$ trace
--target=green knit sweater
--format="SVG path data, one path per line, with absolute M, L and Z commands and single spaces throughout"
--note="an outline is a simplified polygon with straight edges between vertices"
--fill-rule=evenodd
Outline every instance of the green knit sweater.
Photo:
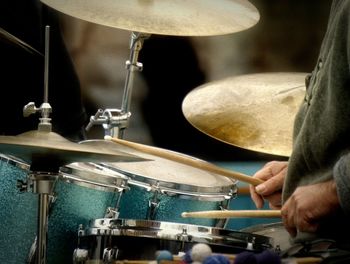
M 350 156 L 345 155 L 350 149 L 350 71 L 349 67 L 350 59 L 350 0 L 333 0 L 327 31 L 322 44 L 318 61 L 307 86 L 305 99 L 295 119 L 293 151 L 289 161 L 288 172 L 284 186 L 283 195 L 284 202 L 298 186 L 320 182 L 335 178 L 343 212 L 339 212 L 341 218 L 333 219 L 323 224 L 323 228 L 320 232 L 321 236 L 329 237 L 338 232 L 340 236 L 345 235 L 349 237 L 350 231 L 350 224 L 344 232 L 341 222 L 350 221 L 345 216 L 346 212 L 350 212 L 350 169 L 348 175 L 343 169 L 341 174 L 338 169 L 333 172 L 336 163 L 342 157 L 342 162 L 350 163 Z M 349 185 L 344 188 L 344 183 L 349 183 Z M 348 202 L 343 203 L 344 199 Z

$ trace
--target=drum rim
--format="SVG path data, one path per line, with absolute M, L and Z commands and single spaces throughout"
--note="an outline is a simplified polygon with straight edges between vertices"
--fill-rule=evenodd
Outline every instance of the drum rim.
M 156 189 L 160 192 L 167 195 L 172 196 L 179 196 L 184 198 L 207 201 L 222 201 L 226 200 L 231 199 L 233 195 L 237 193 L 237 185 L 234 181 L 231 185 L 215 187 L 204 187 L 188 184 L 169 182 L 148 177 L 129 172 L 112 165 L 108 163 L 100 163 L 100 165 L 105 167 L 111 170 L 115 170 L 116 172 L 124 174 L 129 177 L 129 185 L 139 186 L 148 190 Z
M 254 243 L 258 243 L 263 247 L 272 248 L 273 240 L 272 238 L 267 236 L 234 230 L 208 226 L 171 222 L 151 220 L 133 219 L 127 219 L 119 218 L 117 219 L 105 218 L 90 220 L 89 227 L 82 232 L 79 233 L 79 236 L 102 236 L 100 235 L 117 236 L 142 237 L 149 238 L 182 241 L 183 238 L 190 237 L 190 241 L 184 241 L 186 242 L 207 243 L 211 244 L 228 246 L 238 242 L 246 243 L 247 249 L 255 250 Z
M 126 168 L 120 167 L 124 162 L 101 162 L 99 164 L 108 168 L 109 169 L 125 175 L 141 185 L 144 183 L 147 187 L 149 185 L 153 186 L 156 184 L 160 186 L 165 187 L 170 191 L 176 195 L 178 189 L 181 192 L 189 192 L 193 197 L 197 193 L 204 193 L 216 195 L 223 196 L 223 193 L 230 195 L 233 186 L 237 185 L 238 181 L 226 177 L 221 175 L 209 172 L 210 171 L 203 170 L 204 173 L 208 173 L 213 175 L 219 183 L 215 186 L 198 186 L 193 183 L 184 183 L 176 181 L 170 181 L 167 179 L 156 179 L 158 178 L 151 175 L 145 175 L 139 172 L 135 172 L 132 168 Z M 135 155 L 140 155 L 138 150 L 136 150 L 131 147 L 122 145 L 118 143 L 99 139 L 87 139 L 89 140 L 80 141 L 79 144 L 86 144 L 95 145 L 103 148 L 106 146 L 113 146 L 122 151 Z M 167 152 L 173 153 L 179 156 L 187 157 L 191 159 L 201 161 L 199 158 L 193 157 L 189 155 L 171 150 L 165 149 L 161 149 Z M 153 157 L 168 160 L 168 159 L 159 156 L 146 153 L 142 153 Z M 202 170 L 185 164 L 182 165 L 187 166 L 193 168 L 197 170 Z M 151 146 L 154 148 L 160 149 L 162 148 Z M 168 161 L 179 163 L 175 161 L 170 160 Z
M 95 163 L 85 162 L 76 162 L 60 167 L 60 177 L 63 181 L 75 184 L 81 186 L 93 189 L 111 192 L 121 191 L 127 188 L 128 177 L 111 170 L 108 170 L 109 173 L 105 173 L 89 170 L 83 167 L 78 167 L 82 165 L 80 164 L 89 165 L 97 169 L 98 168 L 105 170 L 109 169 L 102 167 Z
M 22 160 L 18 158 L 11 155 L 0 154 L 0 161 L 2 161 L 6 162 L 6 163 L 21 169 L 26 171 L 30 171 L 30 164 L 29 164 Z

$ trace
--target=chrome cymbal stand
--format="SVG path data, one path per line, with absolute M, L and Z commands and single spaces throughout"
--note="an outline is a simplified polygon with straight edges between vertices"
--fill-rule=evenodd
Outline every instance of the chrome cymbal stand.
M 33 192 L 39 194 L 38 205 L 38 222 L 37 239 L 36 264 L 46 264 L 47 237 L 48 225 L 48 219 L 50 198 L 53 194 L 53 188 L 54 184 L 58 178 L 58 172 L 59 168 L 46 168 L 46 165 L 38 164 L 31 163 L 31 172 L 28 178 L 28 182 L 22 184 L 20 183 L 18 187 L 23 190 L 31 187 L 33 188 Z M 40 111 L 41 115 L 40 121 L 37 130 L 49 133 L 52 129 L 50 114 L 53 110 L 48 102 L 48 92 L 49 60 L 49 45 L 50 27 L 46 25 L 45 32 L 45 57 L 44 80 L 44 101 L 40 107 L 41 108 L 36 108 L 34 102 L 31 102 L 24 106 L 23 113 L 25 117 Z
M 138 61 L 139 52 L 142 48 L 144 40 L 151 36 L 148 34 L 136 32 L 132 32 L 131 36 L 130 45 L 130 53 L 129 60 L 126 61 L 126 65 L 127 73 L 124 88 L 124 93 L 123 95 L 121 109 L 98 109 L 95 115 L 90 117 L 90 121 L 86 128 L 87 132 L 93 125 L 102 125 L 105 131 L 105 136 L 116 136 L 119 138 L 123 138 L 124 130 L 128 127 L 129 121 L 131 115 L 130 110 L 130 104 L 132 93 L 134 79 L 134 75 L 135 71 L 142 71 L 143 64 Z

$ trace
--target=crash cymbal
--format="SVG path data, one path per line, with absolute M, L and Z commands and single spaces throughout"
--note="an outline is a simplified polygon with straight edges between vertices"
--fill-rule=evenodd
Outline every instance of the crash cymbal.
M 185 36 L 202 36 L 219 35 L 237 32 L 251 27 L 257 23 L 259 19 L 259 12 L 250 2 L 243 0 L 193 0 L 189 1 L 183 0 L 106 0 L 102 1 L 98 0 L 40 0 L 45 4 L 61 12 L 80 19 L 106 26 L 137 32 L 153 34 Z
M 13 44 L 33 54 L 36 54 L 42 56 L 44 55 L 38 51 L 31 46 L 15 36 L 11 34 L 2 28 L 0 26 L 0 40 Z
M 45 132 L 34 130 L 15 136 L 0 136 L 0 153 L 14 156 L 21 159 L 29 164 L 35 164 L 36 167 L 48 167 L 52 166 L 56 167 L 74 162 L 99 162 L 103 161 L 116 162 L 121 161 L 125 162 L 132 161 L 140 161 L 147 160 L 135 155 L 125 153 L 116 149 L 112 150 L 101 147 L 95 147 L 87 146 L 72 142 L 53 132 Z
M 292 149 L 292 134 L 294 118 L 305 94 L 305 81 L 306 73 L 284 73 L 266 73 L 245 75 L 233 77 L 205 84 L 191 91 L 185 98 L 182 105 L 182 110 L 187 120 L 195 127 L 206 134 L 221 141 L 246 149 L 276 155 L 289 157 Z

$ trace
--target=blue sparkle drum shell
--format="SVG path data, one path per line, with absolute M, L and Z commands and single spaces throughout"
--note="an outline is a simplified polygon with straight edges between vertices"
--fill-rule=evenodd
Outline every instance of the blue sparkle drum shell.
M 49 217 L 48 240 L 48 251 L 47 255 L 49 264 L 58 263 L 71 263 L 73 251 L 76 248 L 79 225 L 87 226 L 90 220 L 98 218 L 105 217 L 107 207 L 115 206 L 119 194 L 126 186 L 128 179 L 124 176 L 93 163 L 73 163 L 60 168 L 60 179 L 55 183 L 54 190 L 55 200 L 51 207 Z
M 183 223 L 199 225 L 215 226 L 217 222 L 215 219 L 206 219 L 182 218 L 181 213 L 185 211 L 219 210 L 222 206 L 226 206 L 230 200 L 236 193 L 236 181 L 223 176 L 219 175 L 162 157 L 146 153 L 118 143 L 105 141 L 94 140 L 90 140 L 83 143 L 87 144 L 112 148 L 143 158 L 148 160 L 134 163 L 126 162 L 102 163 L 100 165 L 129 177 L 128 185 L 129 190 L 124 193 L 121 199 L 120 208 L 120 218 L 131 219 L 145 219 Z M 176 152 L 152 147 L 170 154 L 174 156 L 189 159 L 194 162 L 204 162 L 196 158 Z M 158 202 L 158 206 L 153 217 L 149 217 L 148 208 L 154 201 L 153 196 Z
M 38 199 L 36 194 L 25 192 L 21 193 L 16 186 L 17 186 L 17 180 L 26 181 L 27 175 L 29 171 L 29 165 L 13 157 L 0 155 L 0 209 L 0 235 L 0 263 L 15 264 L 25 263 L 31 247 L 36 235 L 37 223 L 37 209 Z

